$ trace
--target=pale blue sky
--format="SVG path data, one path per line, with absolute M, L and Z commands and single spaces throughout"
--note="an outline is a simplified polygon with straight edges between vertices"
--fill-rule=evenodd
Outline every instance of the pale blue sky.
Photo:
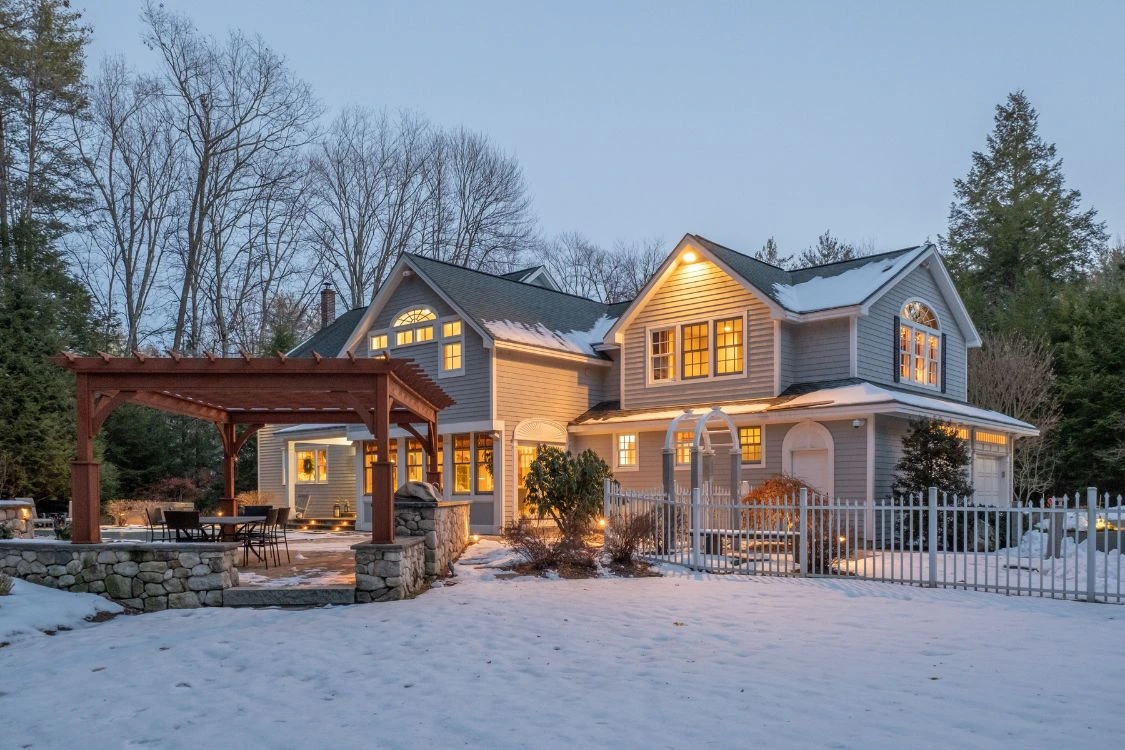
M 1125 43 L 1125 2 L 753 2 L 735 3 L 579 2 L 298 2 L 290 0 L 164 0 L 167 7 L 187 11 L 204 31 L 220 33 L 233 26 L 262 35 L 314 88 L 330 111 L 348 103 L 414 110 L 445 126 L 463 125 L 489 134 L 522 163 L 545 233 L 579 230 L 599 242 L 662 236 L 668 246 L 689 230 L 749 252 L 774 234 L 785 253 L 807 246 L 827 227 L 843 238 L 890 250 L 945 232 L 953 179 L 967 172 L 971 151 L 983 147 L 996 105 L 1012 90 L 1023 87 L 1040 113 L 1041 134 L 1058 144 L 1067 177 L 1117 234 L 1125 234 Z M 155 59 L 140 42 L 139 0 L 76 0 L 95 29 L 90 61 L 120 51 L 142 69 Z

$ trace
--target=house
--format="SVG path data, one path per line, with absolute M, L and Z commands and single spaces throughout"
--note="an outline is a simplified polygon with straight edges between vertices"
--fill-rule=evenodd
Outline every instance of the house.
M 470 500 L 473 530 L 492 533 L 524 512 L 521 477 L 541 443 L 597 451 L 626 488 L 645 489 L 661 486 L 661 452 L 668 425 L 685 410 L 721 405 L 738 426 L 745 482 L 755 483 L 779 472 L 796 475 L 830 495 L 857 500 L 889 496 L 903 437 L 911 419 L 929 414 L 953 422 L 972 448 L 972 480 L 978 502 L 1005 505 L 1011 500 L 1012 441 L 1037 432 L 1031 424 L 967 404 L 967 352 L 981 341 L 936 248 L 931 244 L 795 271 L 780 269 L 690 233 L 678 243 L 638 297 L 630 303 L 606 304 L 561 292 L 544 268 L 494 275 L 408 254 L 402 256 L 370 305 L 333 319 L 327 297 L 323 328 L 290 355 L 387 356 L 413 358 L 457 402 L 439 415 L 440 453 L 445 498 Z M 360 509 L 359 528 L 368 523 L 370 498 L 365 469 L 375 457 L 369 434 L 355 425 L 312 425 L 263 429 L 258 450 L 260 489 L 292 505 L 309 505 L 308 516 L 332 516 L 333 506 Z M 405 431 L 392 431 L 396 483 L 423 478 L 423 445 Z M 690 433 L 676 433 L 677 475 L 687 481 Z

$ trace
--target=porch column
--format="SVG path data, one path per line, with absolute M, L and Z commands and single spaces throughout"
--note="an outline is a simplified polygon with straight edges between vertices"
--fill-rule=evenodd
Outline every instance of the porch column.
M 71 462 L 72 543 L 100 543 L 100 464 L 93 459 L 93 395 L 90 390 L 88 375 L 78 374 L 76 378 L 77 403 L 76 416 L 77 447 L 75 460 Z
M 389 457 L 389 441 L 390 402 L 386 375 L 377 375 L 376 380 L 374 414 L 370 425 L 377 452 L 376 460 L 371 467 L 372 477 L 372 543 L 394 543 L 394 489 L 391 470 L 392 466 Z

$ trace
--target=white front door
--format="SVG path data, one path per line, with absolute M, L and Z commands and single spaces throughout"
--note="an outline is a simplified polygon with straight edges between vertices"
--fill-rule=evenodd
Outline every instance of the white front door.
M 974 460 L 973 470 L 974 502 L 979 505 L 1001 505 L 1001 490 L 1004 485 L 1003 478 L 1004 457 L 988 455 L 977 455 Z
M 792 451 L 791 458 L 792 474 L 819 492 L 830 492 L 832 485 L 832 470 L 827 449 L 798 449 Z

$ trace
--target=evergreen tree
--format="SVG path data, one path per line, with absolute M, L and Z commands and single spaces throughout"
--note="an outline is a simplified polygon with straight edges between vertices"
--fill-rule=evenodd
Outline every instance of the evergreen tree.
M 949 492 L 961 496 L 971 495 L 973 490 L 969 482 L 968 471 L 970 456 L 966 442 L 959 437 L 950 423 L 934 419 L 923 418 L 913 421 L 907 434 L 902 440 L 903 453 L 895 468 L 894 491 L 900 493 L 925 493 L 931 485 L 943 492 Z
M 1023 92 L 1017 90 L 996 108 L 994 130 L 988 135 L 986 151 L 972 154 L 972 166 L 965 178 L 954 181 L 955 197 L 950 210 L 948 236 L 941 238 L 946 259 L 976 320 L 987 327 L 1000 327 L 1025 318 L 1011 307 L 1034 296 L 1034 309 L 1042 309 L 1043 294 L 1052 295 L 1063 284 L 1080 279 L 1105 246 L 1107 235 L 1093 208 L 1082 210 L 1080 191 L 1067 188 L 1055 145 L 1046 143 L 1038 133 L 1038 115 Z M 1041 322 L 1044 316 L 1036 314 L 1033 321 Z
M 63 350 L 89 351 L 97 346 L 92 339 L 91 304 L 84 287 L 70 275 L 62 255 L 48 243 L 42 232 L 26 223 L 15 226 L 13 248 L 0 256 L 0 426 L 0 496 L 28 496 L 38 499 L 60 499 L 69 495 L 69 464 L 75 448 L 73 377 L 67 372 L 47 360 Z
M 793 257 L 792 255 L 783 256 L 780 252 L 774 237 L 770 236 L 761 249 L 755 253 L 753 257 L 757 259 L 780 268 L 788 268 L 792 261 Z
M 861 255 L 855 246 L 831 235 L 830 230 L 826 230 L 823 234 L 818 237 L 816 243 L 802 251 L 798 256 L 795 266 L 802 268 L 853 259 Z

